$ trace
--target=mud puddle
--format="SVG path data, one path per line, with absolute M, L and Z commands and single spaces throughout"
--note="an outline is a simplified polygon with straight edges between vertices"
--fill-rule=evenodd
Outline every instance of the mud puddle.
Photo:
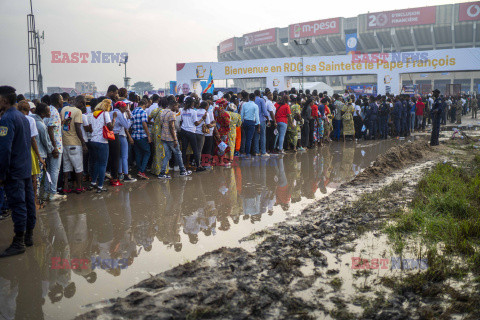
M 38 224 L 34 234 L 36 245 L 24 255 L 0 261 L 0 319 L 69 319 L 87 311 L 100 301 L 127 295 L 126 289 L 143 280 L 180 264 L 193 260 L 206 252 L 223 247 L 237 247 L 240 239 L 300 213 L 302 209 L 334 191 L 340 184 L 353 178 L 389 148 L 405 141 L 381 141 L 336 143 L 318 150 L 247 162 L 239 160 L 239 166 L 231 169 L 219 168 L 193 176 L 190 180 L 174 179 L 166 183 L 152 179 L 148 182 L 140 181 L 111 191 L 100 197 L 90 193 L 69 196 L 68 201 L 50 205 L 38 214 Z M 10 243 L 12 226 L 10 221 L 0 222 L 0 241 L 2 248 Z M 76 264 L 73 259 L 103 261 L 94 270 L 90 264 L 88 268 L 68 269 Z M 255 247 L 254 240 L 240 245 L 247 249 Z M 315 271 L 307 265 L 304 273 Z

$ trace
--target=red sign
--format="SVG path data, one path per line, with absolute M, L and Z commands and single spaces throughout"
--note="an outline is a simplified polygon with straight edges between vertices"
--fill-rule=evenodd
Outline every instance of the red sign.
M 219 46 L 220 48 L 220 54 L 222 54 L 226 52 L 234 51 L 235 49 L 235 40 L 236 39 L 232 38 L 221 42 Z
M 461 21 L 480 20 L 480 1 L 476 2 L 464 3 L 459 3 L 459 21 Z
M 243 35 L 245 41 L 244 46 L 246 47 L 259 45 L 276 42 L 276 33 L 277 29 L 275 28 L 265 30 L 251 33 Z
M 320 20 L 302 23 L 291 25 L 289 27 L 289 38 L 292 39 L 307 37 L 322 35 L 330 34 L 339 33 L 340 18 L 334 18 L 332 19 Z
M 367 14 L 367 29 L 372 29 L 387 28 L 408 26 L 432 24 L 436 23 L 436 7 L 425 7 L 408 9 L 384 12 Z

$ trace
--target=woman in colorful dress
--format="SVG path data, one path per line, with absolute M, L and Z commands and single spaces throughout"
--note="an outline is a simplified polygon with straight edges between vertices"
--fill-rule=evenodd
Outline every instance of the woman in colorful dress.
M 313 140 L 316 146 L 322 146 L 322 143 L 324 131 L 324 125 L 323 118 L 318 106 L 317 106 L 316 110 L 316 114 L 314 118 Z
M 342 107 L 342 111 L 341 109 L 342 114 L 343 134 L 343 139 L 345 142 L 345 136 L 352 136 L 354 139 L 355 133 L 355 127 L 353 117 L 355 110 L 354 106 L 353 106 L 351 101 L 348 101 L 348 103 Z
M 230 156 L 229 136 L 231 119 L 229 114 L 225 110 L 228 104 L 228 103 L 225 99 L 221 99 L 216 102 L 217 105 L 214 110 L 214 116 L 217 126 L 214 134 L 215 138 L 215 147 L 214 151 L 215 155 L 220 157 L 226 155 L 226 158 L 231 161 Z
M 302 101 L 300 96 L 297 97 L 291 96 L 291 100 L 295 102 L 290 108 L 293 121 L 290 122 L 287 128 L 287 144 L 292 146 L 294 152 L 297 152 L 297 146 L 299 143 L 298 139 L 300 130 L 301 112 L 300 102 Z
M 236 149 L 238 129 L 241 128 L 242 123 L 240 114 L 236 112 L 236 106 L 234 103 L 230 103 L 227 108 L 227 112 L 230 117 L 230 130 L 228 135 L 230 152 L 230 160 L 233 160 Z
M 327 142 L 331 142 L 330 135 L 333 129 L 332 123 L 333 117 L 329 105 L 330 102 L 328 100 L 325 104 L 325 108 L 324 127 L 324 133 L 325 139 Z

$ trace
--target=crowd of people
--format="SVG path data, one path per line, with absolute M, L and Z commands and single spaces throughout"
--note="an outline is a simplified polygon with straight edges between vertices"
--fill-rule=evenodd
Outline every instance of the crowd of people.
M 426 97 L 402 95 L 370 96 L 357 97 L 346 92 L 342 95 L 293 90 L 281 92 L 261 91 L 250 93 L 219 92 L 161 97 L 157 95 L 141 97 L 133 92 L 110 85 L 105 96 L 97 98 L 87 95 L 71 97 L 66 93 L 46 95 L 39 100 L 29 101 L 9 86 L 0 87 L 0 180 L 3 185 L 0 196 L 1 206 L 7 203 L 12 211 L 15 235 L 12 244 L 0 257 L 23 253 L 26 246 L 33 246 L 33 229 L 35 225 L 35 211 L 50 201 L 65 200 L 69 194 L 93 190 L 99 193 L 108 191 L 104 184 L 106 177 L 113 188 L 140 179 L 148 180 L 153 176 L 165 180 L 172 179 L 172 171 L 179 171 L 179 176 L 188 176 L 195 172 L 205 171 L 210 164 L 202 160 L 214 156 L 222 159 L 218 164 L 229 168 L 235 156 L 247 161 L 257 157 L 268 157 L 272 154 L 283 154 L 287 151 L 298 152 L 320 147 L 335 140 L 382 139 L 404 137 L 417 130 L 425 130 L 428 123 L 433 124 L 432 145 L 438 144 L 439 125 L 449 119 L 458 123 L 470 107 L 475 118 L 479 103 L 476 97 L 448 98 L 440 96 L 438 89 Z M 136 178 L 130 172 L 135 169 Z

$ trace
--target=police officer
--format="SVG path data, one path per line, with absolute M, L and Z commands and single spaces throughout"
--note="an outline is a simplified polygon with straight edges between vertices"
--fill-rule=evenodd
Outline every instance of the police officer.
M 383 96 L 381 101 L 380 102 L 378 113 L 379 114 L 378 119 L 379 128 L 380 134 L 380 138 L 383 139 L 387 139 L 388 127 L 388 117 L 390 110 L 390 106 L 387 104 L 385 95 Z
M 376 137 L 377 129 L 377 125 L 378 107 L 373 96 L 370 96 L 370 102 L 367 110 L 366 117 L 367 120 L 369 133 L 368 134 L 368 139 L 375 139 Z
M 0 184 L 3 184 L 9 206 L 12 211 L 12 218 L 14 225 L 14 231 L 15 235 L 12 244 L 2 253 L 0 253 L 0 257 L 6 257 L 23 253 L 25 252 L 25 246 L 33 246 L 33 231 L 36 221 L 34 194 L 31 177 L 31 150 L 30 128 L 29 123 L 25 116 L 15 108 L 16 96 L 15 89 L 8 86 L 0 86 L 0 112 L 1 116 L 0 123 Z
M 439 145 L 439 138 L 440 126 L 441 114 L 442 102 L 440 98 L 439 99 L 440 92 L 437 88 L 433 92 L 434 102 L 431 109 L 430 114 L 432 118 L 433 125 L 432 130 L 430 146 L 435 146 Z
M 401 132 L 401 123 L 402 111 L 403 107 L 399 96 L 396 96 L 392 114 L 395 130 L 395 135 L 396 137 L 400 136 Z
M 401 101 L 402 105 L 401 120 L 401 126 L 402 136 L 406 137 L 408 134 L 408 120 L 409 110 L 408 99 L 404 96 L 402 94 Z

